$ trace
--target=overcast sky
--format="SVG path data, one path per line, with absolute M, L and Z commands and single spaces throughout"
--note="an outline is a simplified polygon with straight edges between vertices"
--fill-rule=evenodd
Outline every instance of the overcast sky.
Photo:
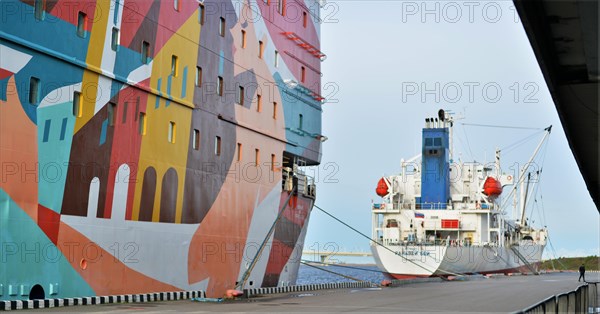
M 318 171 L 317 204 L 366 234 L 371 235 L 371 201 L 380 201 L 374 190 L 381 175 L 398 174 L 401 157 L 407 159 L 419 153 L 422 128 L 426 117 L 436 115 L 438 109 L 443 108 L 465 115 L 464 123 L 501 125 L 540 128 L 554 125 L 545 153 L 542 178 L 531 219 L 548 227 L 551 241 L 559 256 L 600 255 L 599 215 L 586 187 L 569 147 L 555 108 L 528 40 L 511 1 L 483 2 L 415 1 L 329 1 L 322 9 L 322 50 L 328 58 L 322 63 L 324 94 L 330 101 L 323 106 L 323 132 L 329 139 L 323 146 L 323 159 Z M 542 135 L 539 131 L 474 127 L 457 124 L 455 130 L 455 158 L 485 162 L 492 161 L 494 149 L 506 147 L 537 132 L 537 136 L 515 149 L 503 154 L 503 171 L 515 162 L 526 163 Z M 345 251 L 369 251 L 368 241 L 317 210 L 313 209 L 304 249 L 322 249 L 329 241 Z M 545 253 L 552 253 L 548 245 Z

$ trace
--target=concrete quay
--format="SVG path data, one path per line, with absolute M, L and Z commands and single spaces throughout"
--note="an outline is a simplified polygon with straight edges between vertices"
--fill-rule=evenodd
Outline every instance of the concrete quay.
M 467 312 L 504 313 L 522 310 L 552 295 L 574 290 L 583 283 L 577 281 L 578 273 L 550 273 L 537 276 L 511 276 L 471 277 L 467 280 L 410 283 L 395 287 L 343 289 L 334 289 L 266 295 L 255 297 L 249 299 L 229 300 L 219 303 L 206 303 L 187 300 L 140 303 L 124 303 L 27 310 L 18 311 L 22 313 L 85 312 L 90 313 L 157 313 L 174 312 L 195 313 L 218 312 L 439 312 L 462 313 Z M 600 273 L 591 273 L 586 276 L 588 281 L 600 281 Z

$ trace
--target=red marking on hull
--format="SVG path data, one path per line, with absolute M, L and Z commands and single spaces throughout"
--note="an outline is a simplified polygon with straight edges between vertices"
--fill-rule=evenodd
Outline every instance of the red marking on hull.
M 388 278 L 402 280 L 406 280 L 420 278 L 426 278 L 431 276 L 423 275 L 416 275 L 400 274 L 396 274 L 384 273 L 384 275 Z
M 2 80 L 8 77 L 13 75 L 14 73 L 11 72 L 7 70 L 3 69 L 0 68 L 0 80 Z
M 50 209 L 38 204 L 38 225 L 51 241 L 57 246 L 58 241 L 58 237 L 60 222 L 60 214 Z

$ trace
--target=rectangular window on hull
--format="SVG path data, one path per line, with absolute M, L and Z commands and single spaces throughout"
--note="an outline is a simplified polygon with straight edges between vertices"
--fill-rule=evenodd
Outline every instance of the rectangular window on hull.
M 237 103 L 243 106 L 244 104 L 244 88 L 243 86 L 239 86 L 237 98 Z
M 35 0 L 34 3 L 34 14 L 36 19 L 42 21 L 40 20 L 44 20 L 45 16 L 45 0 Z
M 141 135 L 145 135 L 146 133 L 146 114 L 142 112 L 140 112 L 139 115 L 139 124 L 138 133 Z
M 226 22 L 225 19 L 226 18 L 220 17 L 219 31 L 219 35 L 222 37 L 225 37 Z
M 150 45 L 148 42 L 144 41 L 142 42 L 141 51 L 141 57 L 142 63 L 147 64 L 148 64 L 149 60 L 150 50 Z
M 301 82 L 304 83 L 305 81 L 306 75 L 306 71 L 304 66 L 302 66 L 301 69 Z
M 275 50 L 274 53 L 274 66 L 277 67 L 278 67 L 279 59 L 279 54 L 277 50 Z
M 307 12 L 303 12 L 303 27 L 306 28 L 308 23 L 308 17 Z
M 255 166 L 258 166 L 260 161 L 260 151 L 259 149 L 255 149 Z
M 81 93 L 76 91 L 74 92 L 73 101 L 73 116 L 78 118 L 81 117 L 82 117 L 82 100 Z
M 241 30 L 241 48 L 246 48 L 246 32 L 245 30 Z
M 196 86 L 201 87 L 202 85 L 202 69 L 201 67 L 197 67 L 196 75 L 195 80 L 195 82 Z
M 276 158 L 275 154 L 271 154 L 271 171 L 274 172 L 275 170 L 275 166 Z
M 262 110 L 262 96 L 259 94 L 257 94 L 257 112 L 261 112 Z
M 84 38 L 85 38 L 86 34 L 85 33 L 87 21 L 87 14 L 84 14 L 86 13 L 80 11 L 78 14 L 77 34 L 79 37 Z
M 199 5 L 198 14 L 198 21 L 200 25 L 204 25 L 205 17 L 205 9 L 204 5 L 200 3 Z
M 262 41 L 259 41 L 259 46 L 258 57 L 261 58 L 263 57 L 263 53 L 264 47 L 262 46 L 264 46 Z
M 215 138 L 215 154 L 216 156 L 220 156 L 221 154 L 221 137 L 217 136 Z
M 237 143 L 237 160 L 239 163 L 242 159 L 242 145 L 241 143 Z
M 303 128 L 303 115 L 301 114 L 299 114 L 299 121 L 298 128 L 301 129 Z
M 217 93 L 219 96 L 223 96 L 223 92 L 224 88 L 223 83 L 224 85 L 223 78 L 220 76 L 218 76 L 217 87 Z
M 176 133 L 176 126 L 175 122 L 171 121 L 169 122 L 168 137 L 168 141 L 171 143 L 175 143 Z
M 172 55 L 171 62 L 171 74 L 173 77 L 177 77 L 178 73 L 178 58 L 176 55 Z
M 30 80 L 29 99 L 29 103 L 33 105 L 37 105 L 39 101 L 40 87 L 40 82 L 39 78 L 33 77 L 31 77 Z
M 273 102 L 273 119 L 277 119 L 277 103 L 275 102 Z
M 118 28 L 113 27 L 112 32 L 111 44 L 111 48 L 113 51 L 117 51 L 118 50 L 118 46 L 120 41 L 119 30 Z
M 198 129 L 194 129 L 193 132 L 193 137 L 192 141 L 193 149 L 195 150 L 199 150 L 200 146 L 200 132 Z
M 116 104 L 114 103 L 108 103 L 107 110 L 107 117 L 109 126 L 114 126 L 116 117 Z

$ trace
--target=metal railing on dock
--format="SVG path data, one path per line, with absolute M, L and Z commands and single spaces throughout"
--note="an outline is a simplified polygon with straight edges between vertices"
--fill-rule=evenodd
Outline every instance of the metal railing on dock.
M 552 296 L 521 311 L 515 313 L 600 313 L 600 309 L 598 289 L 598 282 L 591 282 L 584 285 L 580 286 L 575 290 Z

